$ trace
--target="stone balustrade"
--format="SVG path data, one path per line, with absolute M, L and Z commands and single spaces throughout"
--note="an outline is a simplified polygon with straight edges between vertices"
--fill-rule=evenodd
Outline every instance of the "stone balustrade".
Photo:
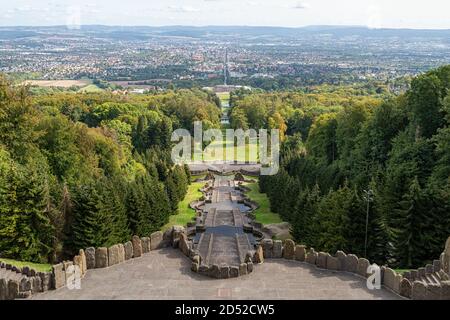
M 401 274 L 388 267 L 384 266 L 380 266 L 381 283 L 384 287 L 393 292 L 408 299 L 421 300 L 450 300 L 450 288 L 449 269 L 445 270 L 442 266 L 449 265 L 450 259 L 450 237 L 447 243 L 446 248 L 440 259 L 422 268 Z M 354 274 L 367 279 L 371 275 L 368 271 L 371 264 L 366 258 L 359 258 L 353 254 L 349 254 L 339 251 L 334 255 L 323 252 L 317 252 L 311 247 L 308 251 L 304 245 L 297 245 L 290 239 L 284 241 L 268 239 L 264 239 L 260 244 L 255 253 L 253 259 L 257 263 L 263 263 L 265 259 L 278 259 L 282 258 L 297 261 L 335 272 L 345 272 Z
M 58 289 L 66 286 L 69 280 L 74 274 L 74 272 L 78 272 L 82 279 L 89 269 L 107 268 L 124 262 L 130 259 L 138 258 L 151 251 L 171 246 L 179 241 L 180 233 L 185 231 L 184 227 L 179 227 L 175 226 L 168 230 L 164 233 L 160 231 L 154 232 L 148 237 L 143 237 L 133 236 L 131 240 L 123 244 L 116 244 L 109 247 L 89 248 L 79 250 L 79 254 L 75 256 L 72 261 L 64 261 L 52 266 L 52 272 L 42 273 L 28 267 L 19 268 L 0 261 L 0 300 L 10 300 L 18 298 L 27 298 L 35 293 Z M 70 268 L 74 266 L 79 268 Z
M 0 262 L 0 300 L 10 300 L 30 297 L 33 293 L 43 292 L 52 289 L 53 276 L 51 272 L 39 272 L 32 268 L 25 266 L 22 268 L 11 265 L 4 262 Z

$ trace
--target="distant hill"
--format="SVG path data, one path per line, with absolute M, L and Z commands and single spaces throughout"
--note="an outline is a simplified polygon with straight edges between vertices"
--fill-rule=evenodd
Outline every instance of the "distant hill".
M 419 37 L 446 38 L 450 39 L 450 29 L 441 30 L 423 29 L 372 29 L 362 26 L 312 26 L 297 28 L 254 26 L 206 26 L 202 27 L 186 26 L 169 26 L 161 27 L 139 26 L 132 27 L 116 26 L 86 25 L 77 30 L 71 30 L 63 26 L 35 27 L 0 27 L 0 39 L 32 37 L 40 34 L 57 33 L 79 35 L 93 35 L 104 38 L 121 39 L 131 39 L 142 40 L 154 37 L 182 37 L 199 38 L 222 37 L 270 37 L 293 38 L 301 38 L 311 36 L 326 35 L 338 38 L 352 36 L 381 38 L 388 37 L 414 38 Z

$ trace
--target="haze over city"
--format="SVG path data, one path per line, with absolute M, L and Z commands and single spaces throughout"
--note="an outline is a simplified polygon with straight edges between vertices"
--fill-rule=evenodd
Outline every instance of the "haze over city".
M 0 25 L 5 26 L 34 25 L 38 26 L 51 25 L 66 25 L 75 16 L 78 23 L 84 25 L 95 24 L 128 26 L 133 25 L 153 26 L 174 25 L 191 25 L 195 26 L 216 25 L 280 26 L 297 27 L 312 25 L 355 25 L 379 28 L 450 29 L 448 15 L 450 4 L 447 0 L 414 1 L 402 0 L 393 1 L 385 0 L 345 0 L 341 1 L 325 0 L 282 0 L 278 1 L 268 0 L 171 0 L 165 1 L 155 0 L 151 1 L 139 0 L 122 1 L 114 0 L 80 1 L 66 0 L 59 1 L 51 0 L 18 0 L 3 3 L 0 15 Z

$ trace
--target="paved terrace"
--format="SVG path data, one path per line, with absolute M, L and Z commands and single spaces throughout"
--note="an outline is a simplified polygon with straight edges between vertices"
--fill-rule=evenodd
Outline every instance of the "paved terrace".
M 190 270 L 191 261 L 178 250 L 169 248 L 150 252 L 139 258 L 129 260 L 121 264 L 104 269 L 97 269 L 89 270 L 82 282 L 82 288 L 78 290 L 70 290 L 66 288 L 35 295 L 32 299 L 83 299 L 87 300 L 110 299 L 143 299 L 147 300 L 164 299 L 184 299 L 188 300 L 223 299 L 241 300 L 246 299 L 332 299 L 336 300 L 347 299 L 401 299 L 400 297 L 384 289 L 371 291 L 366 288 L 366 280 L 353 275 L 340 272 L 334 273 L 330 271 L 317 269 L 313 266 L 296 261 L 278 260 L 267 260 L 261 265 L 256 265 L 253 273 L 237 278 L 217 280 L 194 273 Z
M 366 288 L 366 280 L 353 274 L 318 269 L 314 266 L 296 261 L 270 259 L 259 265 L 255 265 L 252 273 L 238 278 L 224 279 L 215 279 L 191 272 L 191 261 L 178 250 L 169 248 L 149 252 L 140 258 L 132 259 L 105 269 L 93 269 L 88 271 L 84 279 L 80 290 L 70 290 L 65 287 L 58 290 L 35 295 L 31 299 L 84 299 L 88 300 L 103 299 L 192 299 L 196 300 L 211 299 L 234 299 L 238 300 L 249 299 L 400 299 L 402 298 L 384 289 L 371 291 Z M 236 202 L 231 199 L 233 183 L 225 178 L 217 178 L 214 184 L 215 198 L 205 220 L 207 225 L 206 231 L 200 235 L 198 249 L 208 264 L 219 264 L 237 265 L 243 260 L 250 245 L 248 234 L 244 234 L 242 227 L 247 218 L 235 206 Z M 223 205 L 217 209 L 218 203 Z

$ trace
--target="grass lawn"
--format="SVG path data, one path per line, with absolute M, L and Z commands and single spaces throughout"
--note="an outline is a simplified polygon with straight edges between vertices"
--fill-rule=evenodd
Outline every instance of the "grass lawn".
M 224 92 L 220 92 L 215 94 L 221 99 L 219 100 L 225 101 L 229 101 L 230 99 L 230 93 Z
M 268 224 L 280 223 L 283 222 L 279 215 L 275 213 L 271 212 L 269 200 L 266 194 L 260 193 L 258 183 L 246 183 L 245 186 L 252 190 L 246 193 L 249 198 L 254 201 L 258 203 L 259 207 L 254 213 L 256 218 L 256 221 L 265 225 Z M 255 180 L 256 178 L 252 177 L 248 177 Z
M 188 222 L 192 221 L 193 217 L 195 217 L 195 210 L 191 209 L 188 205 L 193 201 L 198 200 L 203 194 L 198 190 L 205 185 L 205 182 L 194 182 L 189 185 L 188 190 L 186 196 L 183 201 L 180 202 L 178 206 L 178 213 L 170 217 L 169 221 L 166 225 L 161 228 L 163 232 L 171 227 L 175 225 L 185 226 Z
M 27 266 L 34 269 L 39 272 L 47 272 L 51 271 L 51 265 L 49 264 L 40 264 L 28 262 L 24 262 L 10 259 L 2 258 L 0 258 L 0 261 L 10 264 L 14 266 L 22 268 L 22 267 Z
M 83 93 L 94 93 L 103 92 L 104 90 L 93 84 L 91 84 L 89 85 L 84 87 L 79 90 L 78 91 L 78 92 Z
M 410 269 L 394 269 L 394 271 L 400 274 L 404 274 L 403 273 L 411 271 Z
M 203 160 L 208 162 L 215 161 L 224 161 L 222 160 L 232 161 L 234 160 L 242 162 L 257 162 L 259 158 L 258 149 L 258 144 L 249 144 L 247 140 L 244 145 L 234 146 L 228 147 L 226 137 L 225 137 L 221 144 L 220 141 L 214 141 L 207 146 L 207 149 L 204 150 L 204 155 Z M 227 157 L 227 152 L 231 152 L 234 155 L 230 157 Z

